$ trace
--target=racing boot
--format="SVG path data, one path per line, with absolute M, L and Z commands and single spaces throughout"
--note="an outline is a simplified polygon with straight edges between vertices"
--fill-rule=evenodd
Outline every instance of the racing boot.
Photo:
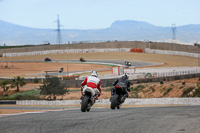
M 111 96 L 109 101 L 111 102 L 111 100 L 115 93 L 115 90 L 114 89 L 116 88 L 112 88 L 111 91 Z
M 121 103 L 125 103 L 124 102 L 126 98 L 126 96 L 123 96 L 121 99 Z
M 122 104 L 118 105 L 117 104 L 117 109 L 120 109 L 121 105 Z
M 91 104 L 88 104 L 87 111 L 88 112 L 89 112 L 91 108 Z
M 93 97 L 91 97 L 90 100 L 91 101 L 90 104 L 87 105 L 91 107 L 93 106 L 95 102 L 95 98 Z
M 81 102 L 80 100 L 80 104 L 81 104 L 84 97 L 83 93 L 80 98 Z

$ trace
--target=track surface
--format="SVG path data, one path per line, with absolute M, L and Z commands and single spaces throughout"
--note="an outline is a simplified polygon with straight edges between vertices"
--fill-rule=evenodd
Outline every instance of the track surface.
M 0 132 L 3 133 L 200 133 L 200 106 L 178 106 L 176 107 L 142 107 L 126 108 L 122 108 L 119 110 L 112 110 L 108 108 L 92 108 L 91 112 L 87 112 L 83 113 L 78 109 L 73 109 L 40 113 L 31 113 L 19 115 L 7 116 L 0 117 Z
M 162 63 L 153 62 L 141 61 L 128 61 L 130 62 L 132 66 L 137 67 L 151 66 L 156 65 L 161 65 Z M 124 60 L 88 60 L 85 62 L 82 63 L 95 63 L 93 62 L 102 63 L 117 64 L 124 65 Z M 71 63 L 81 63 L 80 61 L 76 60 L 55 60 L 51 62 L 56 62 Z M 43 61 L 36 60 L 34 61 L 8 61 L 11 62 L 45 62 Z M 4 62 L 2 61 L 0 61 L 0 62 Z
M 82 63 L 97 64 L 105 64 L 107 63 L 109 65 L 125 65 L 123 60 L 88 60 L 85 62 Z M 153 66 L 158 65 L 162 65 L 163 63 L 150 62 L 140 61 L 129 61 L 131 64 L 130 68 L 139 67 Z M 69 63 L 81 63 L 80 61 L 76 60 L 54 60 L 56 61 L 52 61 L 52 63 L 54 62 Z M 81 72 L 79 71 L 72 71 L 68 72 L 64 72 L 60 73 L 60 75 L 64 75 L 72 73 Z M 27 74 L 27 76 L 39 76 L 42 74 L 40 73 L 36 74 Z M 95 69 L 95 71 L 110 70 L 111 70 L 111 68 L 109 69 Z M 32 61 L 9 61 L 12 62 L 34 62 Z M 54 75 L 58 73 L 56 73 L 49 73 L 49 75 Z M 45 62 L 43 61 L 33 61 L 36 62 Z M 44 73 L 43 75 L 45 75 Z

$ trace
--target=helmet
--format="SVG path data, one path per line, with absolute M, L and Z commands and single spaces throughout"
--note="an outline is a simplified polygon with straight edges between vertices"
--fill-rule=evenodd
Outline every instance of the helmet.
M 124 73 L 122 76 L 126 77 L 128 80 L 129 77 L 127 73 Z
M 98 75 L 96 71 L 92 71 L 91 76 L 93 76 L 97 77 Z

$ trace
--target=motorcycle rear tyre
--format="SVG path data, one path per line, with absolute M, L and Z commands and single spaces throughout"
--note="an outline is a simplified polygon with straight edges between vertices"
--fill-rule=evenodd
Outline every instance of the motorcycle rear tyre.
M 110 108 L 113 109 L 115 109 L 117 105 L 117 100 L 119 96 L 120 95 L 115 94 L 112 98 L 111 100 L 111 104 Z
M 86 95 L 83 99 L 81 105 L 81 110 L 82 112 L 86 112 L 87 108 L 88 108 L 88 104 L 89 100 L 90 97 Z

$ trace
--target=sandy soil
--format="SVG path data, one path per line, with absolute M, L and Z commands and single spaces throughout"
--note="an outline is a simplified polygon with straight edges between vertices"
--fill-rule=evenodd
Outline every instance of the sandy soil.
M 30 56 L 12 57 L 7 58 L 8 62 L 9 61 L 17 60 L 15 61 L 24 60 L 44 60 L 44 58 L 48 57 L 52 59 L 53 60 L 79 60 L 80 57 L 84 57 L 87 61 L 88 59 L 107 60 L 126 60 L 141 61 L 160 62 L 164 63 L 166 64 L 162 67 L 179 66 L 197 66 L 198 64 L 198 60 L 197 58 L 182 56 L 165 55 L 157 54 L 140 53 L 126 52 L 112 52 L 110 53 L 79 53 L 61 54 L 42 55 Z M 1 56 L 0 61 L 4 61 L 3 65 L 6 65 L 5 60 L 6 62 L 6 58 Z
M 9 63 L 9 68 L 1 67 L 0 68 L 0 77 L 6 77 L 21 76 L 25 77 L 26 76 L 30 76 L 27 74 L 36 74 L 45 73 L 45 71 L 54 70 L 58 70 L 61 68 L 63 68 L 65 72 L 69 71 L 84 71 L 96 69 L 103 69 L 112 68 L 109 66 L 101 65 L 89 64 L 85 64 L 79 63 L 81 64 L 65 63 L 52 63 L 30 62 L 13 62 Z M 3 64 L 2 62 L 1 64 Z
M 6 59 L 5 57 L 1 57 L 0 60 L 4 62 L 0 62 L 0 77 L 24 76 L 26 76 L 26 74 L 33 74 L 44 73 L 44 71 L 51 70 L 59 70 L 62 66 L 64 69 L 64 71 L 81 71 L 97 69 L 103 69 L 110 68 L 109 66 L 99 65 L 90 64 L 86 64 L 80 63 L 81 64 L 65 63 L 52 63 L 30 62 L 19 63 L 15 62 L 8 62 L 11 61 L 29 61 L 40 60 L 44 60 L 45 57 L 49 57 L 53 60 L 76 60 L 78 61 L 80 57 L 84 57 L 87 61 L 87 59 L 108 60 L 127 60 L 140 61 L 161 62 L 165 64 L 161 66 L 156 66 L 157 67 L 165 67 L 186 66 L 197 66 L 198 64 L 198 58 L 179 56 L 166 55 L 156 54 L 139 53 L 125 52 L 113 52 L 111 53 L 83 53 L 77 54 L 79 53 L 62 54 L 40 55 L 32 56 L 10 57 Z M 8 65 L 8 69 L 4 67 Z M 6 64 L 6 60 L 8 61 Z

